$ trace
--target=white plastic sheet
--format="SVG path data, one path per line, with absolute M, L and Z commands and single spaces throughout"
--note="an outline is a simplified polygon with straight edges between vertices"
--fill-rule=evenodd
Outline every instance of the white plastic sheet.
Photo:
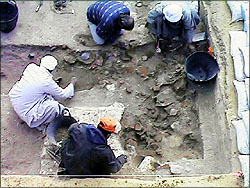
M 243 120 L 239 120 L 235 121 L 232 121 L 232 123 L 234 126 L 236 131 L 237 143 L 238 151 L 242 154 L 249 154 L 249 142 L 247 136 L 246 130 L 244 125 Z
M 245 81 L 243 80 L 247 77 L 246 76 L 244 72 L 244 63 L 243 56 L 239 53 L 238 53 L 234 55 L 233 58 L 234 69 L 235 77 L 237 81 Z M 239 52 L 239 49 L 238 50 Z
M 232 17 L 232 21 L 236 21 L 243 20 L 242 14 L 241 11 L 241 5 L 243 1 L 227 1 L 227 3 L 231 11 Z
M 245 73 L 246 77 L 249 77 L 249 47 L 240 47 L 239 49 L 241 53 L 241 57 L 243 61 L 244 69 L 244 75 Z
M 239 50 L 240 47 L 246 47 L 247 45 L 247 36 L 246 32 L 242 31 L 229 31 L 230 36 L 231 40 L 231 48 L 230 53 L 233 57 L 234 56 L 239 53 L 240 53 Z
M 245 128 L 247 134 L 248 142 L 249 144 L 249 111 L 245 111 L 241 113 L 242 115 L 242 117 Z
M 238 157 L 240 161 L 243 174 L 244 174 L 244 187 L 249 187 L 249 155 L 239 155 L 239 157 Z
M 238 103 L 238 115 L 241 119 L 242 117 L 241 111 L 242 112 L 249 110 L 249 108 L 247 100 L 247 95 L 245 87 L 245 82 L 241 82 L 234 80 L 233 83 L 236 89 L 238 100 L 237 99 Z

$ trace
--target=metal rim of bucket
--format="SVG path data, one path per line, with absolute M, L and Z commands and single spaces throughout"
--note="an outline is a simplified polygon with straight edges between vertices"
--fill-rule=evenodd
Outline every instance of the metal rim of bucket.
M 185 70 L 186 74 L 188 74 L 186 69 L 187 65 L 187 60 L 192 56 L 195 54 L 200 53 L 204 54 L 208 54 L 215 62 L 218 68 L 218 71 L 213 75 L 209 78 L 205 80 L 201 81 L 203 80 L 196 81 L 198 80 L 193 80 L 189 78 L 187 79 L 189 79 L 196 82 L 204 82 L 208 81 L 212 79 L 216 76 L 220 69 L 219 70 L 219 66 L 215 58 L 208 53 L 208 52 L 201 51 L 197 51 L 193 53 L 188 56 L 185 60 Z
M 10 4 L 14 6 L 16 10 L 17 11 L 15 16 L 11 19 L 6 21 L 1 21 L 0 19 L 0 23 L 2 24 L 10 22 L 14 20 L 18 17 L 18 12 L 19 14 L 18 8 L 16 4 L 16 1 L 12 0 L 13 1 L 7 1 L 1 2 L 0 3 L 6 3 Z M 12 2 L 13 2 L 15 3 L 13 4 Z

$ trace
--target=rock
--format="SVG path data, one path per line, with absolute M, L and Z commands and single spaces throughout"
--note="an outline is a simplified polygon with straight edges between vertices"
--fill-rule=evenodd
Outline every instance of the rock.
M 153 89 L 155 91 L 160 91 L 160 86 L 157 85 L 153 86 L 152 90 Z
M 163 135 L 159 134 L 155 136 L 154 139 L 156 142 L 161 142 L 162 138 L 162 136 Z
M 160 92 L 157 96 L 153 97 L 154 98 L 158 99 L 156 101 L 156 106 L 160 106 L 162 107 L 170 105 L 174 103 L 175 103 L 176 99 L 175 98 L 175 94 L 171 88 L 166 88 L 166 89 Z
M 104 74 L 107 75 L 109 74 L 109 71 L 105 71 Z
M 176 122 L 175 122 L 169 126 L 174 130 L 178 130 L 178 129 L 180 126 L 180 122 L 178 121 Z
M 134 125 L 134 129 L 137 131 L 141 131 L 142 129 L 143 128 L 141 123 L 138 123 Z
M 68 46 L 66 45 L 62 45 L 62 49 L 64 50 L 68 48 Z
M 74 57 L 70 56 L 64 56 L 64 61 L 69 64 L 72 65 L 70 64 L 75 64 L 76 63 L 76 59 Z
M 123 53 L 122 53 L 120 57 L 122 61 L 123 61 L 127 62 L 132 60 L 132 57 L 125 52 Z
M 112 92 L 115 91 L 115 85 L 113 84 L 109 84 L 111 85 L 106 85 L 107 90 Z
M 149 68 L 148 67 L 140 66 L 138 67 L 138 71 L 137 71 L 140 75 L 142 77 L 146 77 L 148 74 Z
M 169 164 L 170 168 L 170 172 L 175 175 L 178 175 L 184 172 L 185 170 L 185 168 L 181 166 L 176 164 L 170 164 L 172 163 Z
M 33 53 L 31 53 L 27 56 L 31 59 L 35 57 L 35 54 Z
M 126 90 L 129 94 L 130 93 L 132 92 L 132 88 L 130 86 L 126 86 Z
M 137 142 L 131 138 L 127 141 L 127 145 L 134 146 L 132 147 L 137 147 Z
M 138 168 L 139 171 L 144 172 L 152 172 L 150 171 L 154 170 L 154 163 L 156 163 L 156 161 L 153 157 L 149 156 L 146 156 L 141 163 Z
M 146 56 L 142 56 L 142 60 L 145 61 L 149 60 L 147 59 L 149 58 L 145 55 Z
M 178 112 L 178 110 L 173 108 L 173 109 L 170 110 L 170 114 L 168 115 L 172 116 L 176 116 Z

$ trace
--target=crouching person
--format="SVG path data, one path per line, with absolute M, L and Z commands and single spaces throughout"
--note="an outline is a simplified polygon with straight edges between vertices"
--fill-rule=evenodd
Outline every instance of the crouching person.
M 126 155 L 121 155 L 116 158 L 112 150 L 108 144 L 107 146 L 107 140 L 112 133 L 117 133 L 115 128 L 117 124 L 116 120 L 111 117 L 102 117 L 97 127 L 97 128 L 93 125 L 82 123 L 75 123 L 70 126 L 68 130 L 69 137 L 62 146 L 59 151 L 61 156 L 61 162 L 59 166 L 60 167 L 65 169 L 63 173 L 59 173 L 59 175 L 71 175 L 74 177 L 81 175 L 95 175 L 109 175 L 118 172 L 127 161 Z
M 41 60 L 40 67 L 34 63 L 29 64 L 24 71 L 22 76 L 20 80 L 12 87 L 9 93 L 9 97 L 12 105 L 14 109 L 17 114 L 28 126 L 32 128 L 36 128 L 41 131 L 46 127 L 46 125 L 56 118 L 58 115 L 63 114 L 65 107 L 56 100 L 60 99 L 64 99 L 68 98 L 73 97 L 74 93 L 74 86 L 76 82 L 76 78 L 73 77 L 70 84 L 64 89 L 58 86 L 58 85 L 53 79 L 52 71 L 56 68 L 57 64 L 57 59 L 50 55 L 45 55 Z
M 111 1 L 97 1 L 88 8 L 87 13 L 87 19 L 88 19 L 91 32 L 93 39 L 94 40 L 96 44 L 101 45 L 107 42 L 114 44 L 117 39 L 123 34 L 124 30 L 132 30 L 134 27 L 134 20 L 130 15 L 130 11 L 128 7 L 122 3 L 121 2 Z

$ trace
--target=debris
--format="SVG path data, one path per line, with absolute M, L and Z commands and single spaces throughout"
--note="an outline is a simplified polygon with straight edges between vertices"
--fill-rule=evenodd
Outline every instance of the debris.
M 170 112 L 171 113 L 168 115 L 173 116 L 177 115 L 178 111 L 179 110 L 173 109 L 171 109 Z
M 141 131 L 142 129 L 142 124 L 140 123 L 138 123 L 134 125 L 134 129 L 137 131 Z
M 169 105 L 174 103 L 176 100 L 174 96 L 175 96 L 175 94 L 172 90 L 171 88 L 168 88 L 164 90 L 157 95 L 158 96 L 152 97 L 157 99 L 156 104 L 156 106 L 169 106 Z
M 52 46 L 54 47 L 51 47 L 50 51 L 52 52 L 55 51 L 57 47 L 56 46 Z
M 146 156 L 139 166 L 138 169 L 140 171 L 145 172 L 149 172 L 155 169 L 154 167 L 154 163 L 156 163 L 156 161 L 153 157 L 149 156 Z
M 126 86 L 126 90 L 129 94 L 130 93 L 132 92 L 132 88 L 130 86 Z
M 35 54 L 33 53 L 31 53 L 27 56 L 31 59 L 35 57 Z
M 123 53 L 122 53 L 120 57 L 122 61 L 131 61 L 132 59 L 132 57 L 125 52 Z
M 81 56 L 82 60 L 84 60 L 85 61 L 89 59 L 90 57 L 90 53 L 88 52 L 84 52 L 84 54 L 83 52 Z
M 182 173 L 183 173 L 184 169 L 185 171 L 184 167 L 183 167 L 179 165 L 174 164 L 170 164 L 170 170 L 173 175 L 178 175 Z
M 142 1 L 137 1 L 135 5 L 137 7 L 142 7 L 143 5 Z
M 95 60 L 90 66 L 90 69 L 94 69 L 98 67 L 98 66 L 102 66 L 103 62 L 103 60 L 100 56 L 100 59 Z
M 142 56 L 142 60 L 145 61 L 149 60 L 147 59 L 149 58 L 145 55 L 146 56 Z
M 71 65 L 76 63 L 76 59 L 74 57 L 70 56 L 64 56 L 64 61 L 69 64 Z
M 109 84 L 111 85 L 106 85 L 107 90 L 111 92 L 115 91 L 115 85 L 113 84 Z
M 62 44 L 62 49 L 64 50 L 68 48 L 68 46 L 64 44 L 63 46 Z

